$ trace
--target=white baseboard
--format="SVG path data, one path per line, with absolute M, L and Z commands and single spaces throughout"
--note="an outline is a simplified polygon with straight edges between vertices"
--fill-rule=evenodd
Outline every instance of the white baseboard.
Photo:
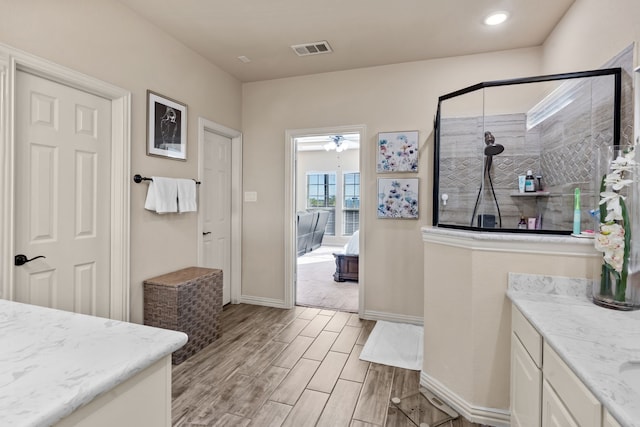
M 377 311 L 365 310 L 365 311 L 361 318 L 369 320 L 381 320 L 393 322 L 414 324 L 422 326 L 424 322 L 422 317 L 402 315 L 398 314 Z M 248 304 L 280 308 L 286 309 L 287 307 L 283 300 L 242 295 L 239 302 Z
M 422 326 L 424 323 L 423 317 L 411 316 L 385 312 L 375 311 L 369 310 L 365 310 L 361 317 L 368 320 L 379 320 L 402 323 L 406 323 L 418 325 Z
M 265 306 L 285 309 L 288 308 L 285 304 L 283 300 L 274 299 L 261 297 L 256 297 L 252 296 L 242 295 L 240 298 L 240 303 L 243 303 L 255 305 Z
M 423 371 L 421 371 L 420 380 L 420 385 L 428 389 L 450 406 L 456 410 L 459 414 L 468 420 L 475 423 L 499 427 L 510 427 L 510 412 L 501 409 L 481 407 L 471 404 Z

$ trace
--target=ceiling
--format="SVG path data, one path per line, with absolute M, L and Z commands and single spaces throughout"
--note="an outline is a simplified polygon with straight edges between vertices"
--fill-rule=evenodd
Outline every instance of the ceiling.
M 249 0 L 118 0 L 142 16 L 241 81 L 248 82 L 469 54 L 537 46 L 542 43 L 575 0 Z M 334 53 L 297 57 L 290 45 L 328 40 Z M 486 26 L 482 20 L 489 13 L 496 10 L 507 11 L 511 19 L 497 27 Z M 247 64 L 239 60 L 239 55 L 251 59 Z

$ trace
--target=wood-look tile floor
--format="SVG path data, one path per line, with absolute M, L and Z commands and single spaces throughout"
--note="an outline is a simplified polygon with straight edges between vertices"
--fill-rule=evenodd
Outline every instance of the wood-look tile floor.
M 172 414 L 174 426 L 255 426 L 259 427 L 276 426 L 304 427 L 309 426 L 341 426 L 364 427 L 382 426 L 411 427 L 417 425 L 389 401 L 391 397 L 415 397 L 419 387 L 419 372 L 361 361 L 359 355 L 375 322 L 359 319 L 356 314 L 311 308 L 297 307 L 290 310 L 242 304 L 226 306 L 222 314 L 222 335 L 218 340 L 181 364 L 173 367 L 173 394 Z M 454 427 L 466 427 L 474 425 L 460 419 L 444 425 Z

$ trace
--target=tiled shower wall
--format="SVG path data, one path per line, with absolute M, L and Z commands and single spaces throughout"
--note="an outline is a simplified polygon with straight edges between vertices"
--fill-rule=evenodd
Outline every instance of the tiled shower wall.
M 499 115 L 484 117 L 443 118 L 441 122 L 440 173 L 440 193 L 449 195 L 446 207 L 440 202 L 439 223 L 470 226 L 475 203 L 479 199 L 477 214 L 493 214 L 499 222 L 499 217 L 491 186 L 492 182 L 502 218 L 502 228 L 516 228 L 521 216 L 532 217 L 542 214 L 542 228 L 546 230 L 572 230 L 574 190 L 577 186 L 581 191 L 582 229 L 591 229 L 594 223 L 588 212 L 597 206 L 593 166 L 594 150 L 600 146 L 610 146 L 613 140 L 612 89 L 613 76 L 588 79 L 577 85 L 573 102 L 542 123 L 526 131 L 526 113 Z M 623 68 L 622 89 L 622 144 L 632 144 L 633 127 L 632 48 L 630 47 L 606 64 L 604 68 L 619 67 Z M 541 176 L 544 189 L 551 194 L 547 197 L 518 196 L 517 176 L 525 174 L 528 169 Z M 484 138 L 484 130 L 493 132 L 497 143 L 505 146 L 504 152 L 494 157 L 489 179 L 485 173 L 483 185 Z
M 528 169 L 535 171 L 540 170 L 540 141 L 538 132 L 525 132 L 525 114 L 511 114 L 486 117 L 483 123 L 483 117 L 459 118 L 448 118 L 441 121 L 441 131 L 440 195 L 448 194 L 447 206 L 440 205 L 440 223 L 471 226 L 473 210 L 482 184 L 478 206 L 476 214 L 494 214 L 498 223 L 499 217 L 491 188 L 492 183 L 500 211 L 503 228 L 516 228 L 521 215 L 535 215 L 536 203 L 535 198 L 512 197 L 511 194 L 518 192 L 518 175 L 524 175 Z M 490 131 L 494 135 L 496 144 L 502 144 L 505 148 L 503 153 L 494 157 L 489 175 L 484 174 L 484 131 Z

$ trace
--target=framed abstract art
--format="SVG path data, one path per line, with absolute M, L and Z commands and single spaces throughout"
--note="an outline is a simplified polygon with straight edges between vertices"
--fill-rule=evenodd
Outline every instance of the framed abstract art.
M 405 172 L 418 172 L 419 136 L 419 131 L 402 131 L 400 132 L 382 132 L 378 134 L 377 172 L 382 173 Z
M 381 219 L 388 219 L 392 218 L 399 219 L 418 219 L 419 209 L 419 178 L 408 178 L 404 179 L 398 178 L 378 178 L 378 200 L 377 217 Z

